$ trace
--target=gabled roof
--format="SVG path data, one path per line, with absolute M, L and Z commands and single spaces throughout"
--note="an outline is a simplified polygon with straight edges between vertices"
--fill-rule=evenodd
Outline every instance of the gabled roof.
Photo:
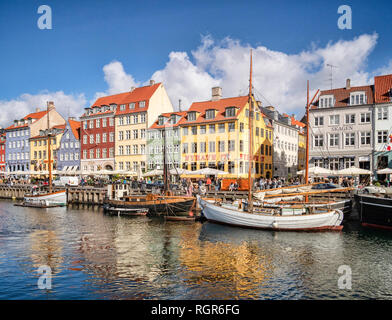
M 202 102 L 193 102 L 187 113 L 194 111 L 199 112 L 199 113 L 195 121 L 190 121 L 185 117 L 180 120 L 181 124 L 193 124 L 206 123 L 226 120 L 235 119 L 237 118 L 239 114 L 248 102 L 248 96 L 241 96 L 239 97 L 225 98 L 214 101 L 211 100 Z M 234 107 L 238 108 L 234 117 L 225 118 L 225 111 L 227 107 Z M 218 110 L 214 119 L 206 119 L 206 111 L 212 109 Z
M 368 86 L 364 86 L 350 87 L 350 89 L 342 88 L 335 89 L 329 90 L 325 90 L 320 92 L 319 97 L 323 96 L 324 95 L 333 95 L 336 101 L 334 107 L 345 107 L 350 106 L 350 93 L 358 91 L 364 91 L 367 97 L 367 103 L 365 104 L 372 104 L 374 103 L 374 99 L 373 92 L 374 88 L 373 84 Z M 311 109 L 316 109 L 319 103 L 318 99 L 311 107 Z
M 291 116 L 287 115 L 289 114 L 283 113 L 284 118 L 285 117 L 289 117 L 291 119 L 291 123 L 292 125 L 302 127 L 302 128 L 306 126 L 305 124 L 295 119 L 295 117 Z
M 155 84 L 146 86 L 133 89 L 132 91 L 98 98 L 90 108 L 92 108 L 95 106 L 99 106 L 114 104 L 118 105 L 126 104 L 126 109 L 121 111 L 118 106 L 116 110 L 116 115 L 120 114 L 135 113 L 133 112 L 148 111 L 149 100 L 162 83 L 157 83 Z M 135 103 L 135 109 L 129 109 L 129 103 Z M 145 101 L 145 106 L 142 108 L 139 107 L 139 102 Z M 107 113 L 112 112 L 111 110 Z
M 80 121 L 77 121 L 70 119 L 69 118 L 68 122 L 74 136 L 78 141 L 80 139 L 79 134 L 81 125 Z
M 182 119 L 186 116 L 187 112 L 186 111 L 182 111 L 180 112 L 162 113 L 160 116 L 163 116 L 167 118 L 164 122 L 164 124 L 163 125 L 159 125 L 159 117 L 158 118 L 150 127 L 149 129 L 159 129 L 167 127 L 178 127 Z M 181 118 L 176 122 L 178 123 L 174 124 L 168 123 L 172 115 L 177 115 Z
M 36 119 L 36 120 L 40 119 L 47 114 L 47 110 L 43 111 L 41 111 L 33 113 L 31 113 L 24 117 L 22 119 L 26 120 L 30 118 L 32 119 Z M 26 127 L 29 125 L 26 123 L 23 125 L 17 126 L 14 124 L 6 128 L 6 130 L 19 128 Z
M 390 93 L 392 88 L 392 74 L 389 75 L 377 76 L 374 79 L 375 104 L 376 103 L 382 103 L 391 102 L 391 97 Z

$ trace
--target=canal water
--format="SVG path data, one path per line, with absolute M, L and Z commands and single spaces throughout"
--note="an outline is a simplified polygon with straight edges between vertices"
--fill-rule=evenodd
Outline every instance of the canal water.
M 15 207 L 11 201 L 0 201 L 0 299 L 362 299 L 369 298 L 392 299 L 392 233 L 364 229 L 355 222 L 347 223 L 342 232 L 309 233 L 289 232 L 274 232 L 242 229 L 208 223 L 170 222 L 144 217 L 131 218 L 106 216 L 99 207 L 77 207 L 42 209 Z M 37 270 L 42 266 L 49 266 L 52 272 L 51 289 L 39 289 L 38 282 L 41 275 Z M 347 275 L 347 269 L 340 275 L 337 269 L 343 265 L 350 266 L 352 274 L 352 289 L 339 289 L 338 282 L 340 276 Z

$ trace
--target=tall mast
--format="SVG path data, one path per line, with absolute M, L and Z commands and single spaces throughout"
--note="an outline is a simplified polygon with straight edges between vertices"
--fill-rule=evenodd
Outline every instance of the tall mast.
M 305 184 L 308 184 L 309 174 L 309 131 L 309 80 L 307 80 L 307 96 L 306 115 L 306 136 L 307 134 L 306 143 L 306 147 L 305 166 Z
M 52 191 L 52 179 L 51 160 L 51 144 L 50 133 L 50 129 L 49 110 L 49 102 L 47 102 L 47 134 L 48 144 L 47 142 L 48 148 L 48 161 L 49 179 L 49 193 L 53 192 Z
M 249 161 L 248 182 L 249 186 L 248 203 L 248 210 L 249 212 L 253 212 L 253 182 L 252 178 L 253 160 L 253 110 L 252 87 L 252 50 L 251 48 L 250 55 L 250 70 L 249 91 L 249 95 L 248 99 L 249 103 Z
M 166 131 L 164 126 L 163 133 L 163 142 L 164 146 L 163 155 L 163 169 L 164 187 L 164 194 L 167 194 L 168 190 L 169 190 L 168 185 L 168 172 L 167 168 L 166 149 Z

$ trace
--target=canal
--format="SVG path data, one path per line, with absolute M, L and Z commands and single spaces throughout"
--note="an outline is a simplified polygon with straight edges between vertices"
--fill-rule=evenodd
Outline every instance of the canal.
M 355 222 L 348 222 L 342 232 L 311 233 L 262 231 L 234 228 L 209 223 L 167 222 L 146 217 L 130 218 L 105 216 L 99 207 L 77 207 L 42 209 L 15 207 L 11 201 L 0 201 L 0 299 L 362 299 L 369 298 L 392 299 L 392 233 L 364 229 Z M 352 289 L 339 289 L 338 280 L 342 275 L 338 273 L 338 268 L 343 265 L 349 266 L 352 272 Z M 37 270 L 42 266 L 49 266 L 52 272 L 51 289 L 39 289 L 37 283 L 41 275 Z

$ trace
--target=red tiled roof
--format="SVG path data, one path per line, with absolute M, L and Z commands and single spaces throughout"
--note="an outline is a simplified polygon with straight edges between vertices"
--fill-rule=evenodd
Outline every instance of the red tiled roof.
M 392 74 L 389 75 L 377 76 L 374 79 L 375 103 L 380 103 L 391 102 L 390 90 L 392 89 Z
M 126 92 L 114 95 L 107 96 L 103 97 L 97 99 L 91 107 L 92 108 L 95 106 L 100 106 L 114 104 L 120 105 L 122 104 L 126 104 L 126 109 L 122 111 L 119 110 L 119 106 L 116 110 L 116 115 L 123 114 L 145 111 L 148 109 L 149 101 L 152 96 L 161 84 L 160 82 L 155 84 L 137 88 L 130 92 Z M 135 103 L 135 109 L 129 109 L 129 103 Z M 145 107 L 141 108 L 139 106 L 139 102 L 145 101 Z
M 51 128 L 61 129 L 65 129 L 66 125 L 67 124 L 62 124 L 60 125 L 56 125 Z
M 79 135 L 81 124 L 81 122 L 79 121 L 77 121 L 70 119 L 68 121 L 71 128 L 73 134 L 78 141 L 79 139 Z
M 292 125 L 296 125 L 300 127 L 304 127 L 307 126 L 303 123 L 295 119 L 295 117 L 291 116 L 287 115 L 289 114 L 283 113 L 283 116 L 286 117 L 290 117 L 291 119 L 291 123 Z
M 163 116 L 167 118 L 163 125 L 158 125 L 159 118 L 151 125 L 149 129 L 158 129 L 166 127 L 175 127 L 179 126 L 180 123 L 187 113 L 186 111 L 182 111 L 180 112 L 163 113 L 159 116 Z M 179 115 L 180 117 L 179 121 L 177 121 L 177 123 L 173 125 L 169 123 L 167 123 L 170 119 L 171 115 L 174 115 L 172 114 Z
M 241 96 L 239 97 L 226 98 L 215 101 L 194 102 L 191 106 L 187 112 L 189 115 L 189 112 L 194 111 L 199 112 L 199 113 L 195 121 L 188 121 L 186 117 L 180 120 L 181 124 L 192 124 L 213 122 L 232 119 L 236 119 L 239 114 L 248 102 L 248 96 Z M 225 111 L 226 107 L 237 107 L 238 109 L 236 115 L 233 117 L 225 118 Z M 212 109 L 217 110 L 216 115 L 214 119 L 206 119 L 206 111 Z
M 43 111 L 41 111 L 33 113 L 31 113 L 24 117 L 23 119 L 26 120 L 29 118 L 34 119 L 41 119 L 45 114 L 46 116 L 47 110 Z M 14 129 L 19 128 L 26 127 L 28 126 L 27 122 L 26 124 L 18 126 L 14 126 L 16 125 L 14 124 L 6 128 L 6 130 L 10 129 Z
M 329 90 L 325 90 L 320 92 L 319 97 L 325 95 L 333 95 L 336 101 L 334 107 L 345 107 L 350 106 L 350 93 L 358 91 L 364 91 L 367 97 L 367 104 L 373 104 L 374 102 L 373 90 L 374 86 L 372 85 L 368 85 L 370 86 L 363 86 L 351 87 L 350 89 L 342 88 Z M 311 107 L 311 109 L 316 109 L 318 105 L 319 101 L 318 98 L 317 100 Z

